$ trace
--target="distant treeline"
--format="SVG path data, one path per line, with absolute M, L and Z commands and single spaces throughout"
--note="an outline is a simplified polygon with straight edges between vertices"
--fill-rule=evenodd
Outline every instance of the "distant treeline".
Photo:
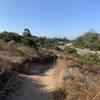
M 57 44 L 62 43 L 68 42 L 69 40 L 65 38 L 52 38 L 42 37 L 32 36 L 30 33 L 30 31 L 26 31 L 29 29 L 25 29 L 25 33 L 24 31 L 23 35 L 19 35 L 18 33 L 10 32 L 5 31 L 0 33 L 0 39 L 4 40 L 5 42 L 14 41 L 18 43 L 21 43 L 23 45 L 28 45 L 32 47 L 44 48 L 53 49 L 58 49 Z
M 78 48 L 84 48 L 82 49 L 87 48 L 91 50 L 96 50 L 100 51 L 100 34 L 94 31 L 88 31 L 90 32 L 86 32 L 84 35 L 80 36 L 74 40 L 73 41 L 73 46 L 77 47 Z

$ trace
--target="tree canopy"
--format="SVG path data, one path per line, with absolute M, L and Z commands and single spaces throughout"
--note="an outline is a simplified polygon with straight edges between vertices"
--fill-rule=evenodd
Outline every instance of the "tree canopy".
M 25 28 L 23 34 L 23 36 L 28 37 L 32 37 L 32 36 L 29 29 L 27 28 Z
M 91 32 L 90 30 L 88 33 L 87 31 L 84 35 L 80 36 L 74 40 L 73 39 L 73 44 L 75 47 L 82 48 L 89 48 L 91 50 L 100 50 L 100 34 L 94 31 Z

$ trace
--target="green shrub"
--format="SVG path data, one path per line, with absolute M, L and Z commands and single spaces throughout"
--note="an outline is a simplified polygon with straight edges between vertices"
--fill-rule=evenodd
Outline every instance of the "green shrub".
M 65 47 L 64 50 L 65 53 L 71 53 L 69 54 L 73 53 L 76 53 L 78 51 L 74 49 L 69 47 Z
M 20 35 L 16 33 L 10 32 L 5 32 L 7 31 L 0 33 L 0 39 L 5 40 L 3 41 L 8 42 L 14 40 L 16 42 L 20 43 L 24 45 L 32 46 L 36 46 L 35 41 L 33 38 L 29 37 L 25 37 Z
M 82 64 L 86 64 L 91 65 L 97 68 L 100 68 L 100 59 L 98 55 L 96 54 L 91 54 L 83 56 L 80 57 L 80 61 Z
M 78 48 L 83 48 L 81 49 L 87 48 L 91 50 L 98 51 L 100 51 L 100 34 L 96 33 L 97 32 L 93 32 L 89 31 L 91 32 L 86 32 L 84 35 L 80 36 L 74 40 L 73 41 L 72 43 L 74 44 L 72 45 Z
M 20 41 L 20 35 L 16 34 L 18 33 L 6 32 L 7 31 L 0 33 L 0 39 L 4 40 L 6 42 L 10 42 L 8 41 L 14 40 L 16 42 Z

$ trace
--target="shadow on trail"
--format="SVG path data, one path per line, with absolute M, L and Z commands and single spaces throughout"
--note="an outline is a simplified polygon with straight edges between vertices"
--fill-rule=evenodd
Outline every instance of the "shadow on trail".
M 46 72 L 51 69 L 56 65 L 56 61 L 54 62 L 53 62 L 45 64 L 40 64 L 42 63 L 37 64 L 33 63 L 30 68 L 28 74 L 29 75 L 40 75 L 45 76 L 45 72 Z
M 18 77 L 22 79 L 20 81 L 22 82 L 19 82 L 23 84 L 19 84 L 23 87 L 21 88 L 19 88 L 21 89 L 14 94 L 13 92 L 13 94 L 9 100 L 52 100 L 52 98 L 51 94 L 44 90 L 42 89 L 46 87 L 46 85 L 42 84 L 41 85 L 41 81 L 36 81 L 38 80 L 31 79 L 31 77 L 27 77 L 21 76 Z
M 28 75 L 22 74 L 18 75 L 15 80 L 17 81 L 17 84 L 14 86 L 19 87 L 21 87 L 15 92 L 13 92 L 13 91 L 9 93 L 9 94 L 5 100 L 48 100 L 52 100 L 52 96 L 51 93 L 46 90 L 45 87 L 47 87 L 46 84 L 45 84 L 40 80 L 46 77 L 48 78 L 48 74 L 47 76 L 46 72 L 51 69 L 55 66 L 56 62 L 52 62 L 54 63 L 42 64 L 35 64 L 33 63 L 29 70 Z M 10 96 L 10 99 L 9 98 Z

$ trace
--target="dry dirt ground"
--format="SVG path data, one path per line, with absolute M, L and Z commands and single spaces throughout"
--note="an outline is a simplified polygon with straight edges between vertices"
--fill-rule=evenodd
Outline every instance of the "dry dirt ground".
M 79 68 L 75 67 L 68 67 L 68 63 L 66 63 L 66 60 L 62 59 L 58 59 L 56 65 L 55 63 L 51 64 L 42 65 L 44 64 L 33 65 L 33 66 L 29 71 L 29 75 L 20 74 L 14 79 L 18 81 L 14 88 L 15 90 L 16 86 L 20 88 L 17 89 L 17 91 L 10 93 L 9 94 L 10 99 L 4 99 L 7 100 L 100 100 L 100 77 L 97 75 L 92 74 L 87 72 L 88 71 L 84 72 L 84 73 L 79 70 Z M 57 91 L 63 87 L 61 86 L 64 86 L 64 96 L 61 91 L 61 89 L 59 93 L 55 94 L 54 92 L 57 90 Z M 52 95 L 53 92 L 55 95 Z M 65 95 L 66 92 L 67 95 Z M 61 93 L 60 95 L 58 94 Z
M 52 100 L 52 97 L 51 92 L 56 89 L 55 80 L 53 76 L 55 70 L 55 66 L 57 65 L 54 64 L 49 64 L 45 65 L 33 65 L 36 67 L 32 69 L 31 67 L 30 71 L 30 75 L 25 75 L 21 74 L 17 77 L 21 84 L 19 85 L 22 85 L 19 90 L 15 93 L 11 94 L 11 96 L 10 100 Z M 37 74 L 38 73 L 40 74 Z

